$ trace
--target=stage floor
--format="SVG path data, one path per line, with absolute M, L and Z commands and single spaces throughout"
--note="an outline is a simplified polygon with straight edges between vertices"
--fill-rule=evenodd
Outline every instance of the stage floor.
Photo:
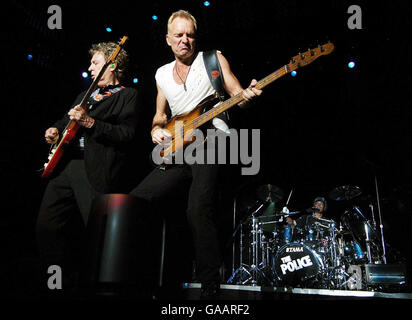
M 247 285 L 240 285 L 220 284 L 221 292 L 218 300 L 277 300 L 327 300 L 358 300 L 381 299 L 389 299 L 412 300 L 412 293 L 398 292 L 366 291 L 358 290 L 337 290 L 319 289 L 303 288 L 281 287 L 270 287 Z M 186 298 L 195 300 L 199 299 L 199 294 L 201 287 L 201 283 L 184 283 L 183 287 L 186 293 Z

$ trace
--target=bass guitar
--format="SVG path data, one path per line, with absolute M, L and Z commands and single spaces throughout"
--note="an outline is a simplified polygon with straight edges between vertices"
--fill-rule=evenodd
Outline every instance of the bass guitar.
M 244 100 L 242 93 L 240 93 L 220 103 L 219 98 L 217 94 L 207 97 L 194 109 L 188 113 L 176 116 L 170 119 L 167 123 L 164 128 L 170 132 L 172 136 L 168 143 L 160 151 L 160 155 L 164 163 L 172 163 L 172 159 L 177 151 L 183 148 L 196 140 L 193 136 L 194 130 L 203 125 L 230 108 Z M 308 50 L 293 57 L 290 62 L 264 78 L 258 81 L 255 87 L 261 89 L 281 77 L 299 68 L 310 64 L 320 56 L 330 54 L 334 49 L 334 45 L 329 42 L 314 48 Z

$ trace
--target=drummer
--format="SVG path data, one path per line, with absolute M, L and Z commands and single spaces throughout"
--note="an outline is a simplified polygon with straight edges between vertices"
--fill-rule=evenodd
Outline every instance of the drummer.
M 293 226 L 295 226 L 300 229 L 305 229 L 306 226 L 310 226 L 314 224 L 315 221 L 316 223 L 316 218 L 323 218 L 324 214 L 327 210 L 327 202 L 325 198 L 323 197 L 316 197 L 313 202 L 313 204 L 312 208 L 307 209 L 306 211 L 311 213 L 302 216 L 295 220 L 294 220 L 290 217 L 286 217 L 286 221 L 288 225 Z

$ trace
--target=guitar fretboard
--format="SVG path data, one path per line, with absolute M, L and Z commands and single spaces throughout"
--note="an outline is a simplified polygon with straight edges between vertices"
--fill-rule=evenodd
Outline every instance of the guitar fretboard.
M 223 102 L 215 107 L 200 115 L 200 116 L 184 125 L 184 130 L 189 129 L 188 130 L 197 128 L 204 124 L 235 105 L 243 101 L 244 99 L 241 91 L 240 93 Z M 288 73 L 296 69 L 296 66 L 292 65 L 285 65 L 279 69 L 257 82 L 256 87 L 257 89 L 261 89 Z
M 334 45 L 329 42 L 312 49 L 310 49 L 292 58 L 291 62 L 284 66 L 257 82 L 256 87 L 257 89 L 261 89 L 284 75 L 293 71 L 312 62 L 320 56 L 328 54 L 334 50 Z M 211 109 L 192 120 L 187 122 L 182 128 L 186 133 L 186 129 L 189 133 L 193 129 L 197 128 L 209 121 L 228 109 L 244 100 L 241 91 L 240 93 L 223 102 L 222 102 Z

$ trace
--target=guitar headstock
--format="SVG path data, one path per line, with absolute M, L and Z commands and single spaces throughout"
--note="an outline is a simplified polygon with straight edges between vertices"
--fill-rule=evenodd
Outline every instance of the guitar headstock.
M 334 50 L 334 46 L 333 43 L 329 42 L 312 49 L 310 49 L 293 57 L 288 65 L 289 71 L 291 71 L 295 70 L 300 67 L 305 66 L 309 64 L 315 60 L 320 56 L 329 54 Z
M 119 41 L 117 46 L 116 48 L 109 58 L 107 59 L 106 64 L 113 63 L 128 38 L 127 36 L 123 36 L 121 40 Z

